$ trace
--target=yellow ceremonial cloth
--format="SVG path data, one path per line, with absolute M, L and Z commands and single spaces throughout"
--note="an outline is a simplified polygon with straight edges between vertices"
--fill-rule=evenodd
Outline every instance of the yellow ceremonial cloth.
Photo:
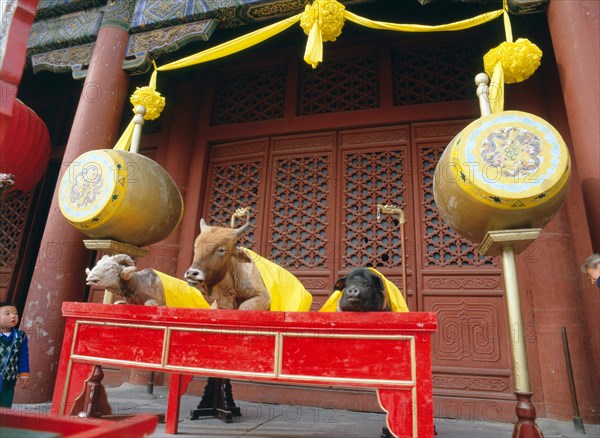
M 167 307 L 190 308 L 210 308 L 210 306 L 199 290 L 191 286 L 187 282 L 155 270 L 154 271 L 161 279 L 163 286 L 166 304 Z
M 380 276 L 383 280 L 385 289 L 392 312 L 408 312 L 409 310 L 402 294 L 398 288 L 382 274 L 372 267 L 368 269 Z M 333 293 L 323 305 L 319 311 L 322 312 L 336 312 L 338 303 L 342 296 L 343 291 L 335 290 Z
M 246 248 L 239 248 L 245 251 L 255 264 L 270 295 L 271 301 L 270 311 L 309 311 L 312 303 L 312 295 L 308 292 L 297 278 L 287 270 L 276 264 Z

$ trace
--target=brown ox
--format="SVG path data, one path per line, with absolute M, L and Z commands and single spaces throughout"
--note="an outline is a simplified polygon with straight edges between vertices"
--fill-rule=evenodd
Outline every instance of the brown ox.
M 236 247 L 240 237 L 250 226 L 249 222 L 238 228 L 208 226 L 202 218 L 200 224 L 200 233 L 194 243 L 194 258 L 192 264 L 185 274 L 185 278 L 190 285 L 198 285 L 205 289 L 209 297 L 215 299 L 210 308 L 250 310 L 270 310 L 271 301 L 269 293 L 255 264 L 245 251 Z

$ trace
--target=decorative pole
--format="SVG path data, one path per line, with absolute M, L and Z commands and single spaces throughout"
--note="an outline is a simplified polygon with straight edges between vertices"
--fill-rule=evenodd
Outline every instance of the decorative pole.
M 520 252 L 537 238 L 541 229 L 532 229 L 511 230 L 503 231 L 489 231 L 479 247 L 479 253 L 487 256 L 501 255 L 505 286 L 505 293 L 511 342 L 513 375 L 515 383 L 514 392 L 517 399 L 516 412 L 517 420 L 513 434 L 513 438 L 540 438 L 544 435 L 535 422 L 536 418 L 535 408 L 531 401 L 532 396 L 525 339 L 520 300 L 515 258 L 515 254 Z
M 402 270 L 402 292 L 407 295 L 406 263 L 405 240 L 405 234 L 404 225 L 406 221 L 404 211 L 400 208 L 393 204 L 377 204 L 377 221 L 380 222 L 382 214 L 387 215 L 398 215 L 398 219 L 400 224 L 401 238 L 401 248 Z
M 141 140 L 142 129 L 144 122 L 144 116 L 146 113 L 146 108 L 142 105 L 136 105 L 135 110 L 136 114 L 133 119 L 134 127 L 130 149 L 130 152 L 134 153 L 138 153 Z
M 511 343 L 514 390 L 517 400 L 516 413 L 518 420 L 515 426 L 513 438 L 537 438 L 543 436 L 535 421 L 535 409 L 531 401 L 531 389 L 516 267 L 515 256 L 537 238 L 542 227 L 549 222 L 565 202 L 569 187 L 571 163 L 568 149 L 559 132 L 550 124 L 536 115 L 516 110 L 506 111 L 490 102 L 489 80 L 486 73 L 479 73 L 475 79 L 481 115 L 455 136 L 443 153 L 436 167 L 433 184 L 434 199 L 441 217 L 459 235 L 479 245 L 480 255 L 501 256 L 505 285 L 505 295 Z M 539 50 L 533 50 L 524 40 L 509 47 L 509 52 L 518 57 L 521 52 L 530 53 L 539 62 Z M 508 73 L 500 60 L 495 63 L 493 84 L 505 83 L 499 79 Z M 525 72 L 508 70 L 512 78 L 506 82 L 519 82 L 514 76 Z
M 477 86 L 477 90 L 476 93 L 479 100 L 480 111 L 482 117 L 491 114 L 491 107 L 489 99 L 489 78 L 486 73 L 478 73 L 475 78 L 475 82 Z
M 513 438 L 536 438 L 544 436 L 535 422 L 536 416 L 535 408 L 531 401 L 532 393 L 531 389 L 527 354 L 521 308 L 515 258 L 517 245 L 519 252 L 536 239 L 542 229 L 537 229 L 530 229 L 499 231 L 489 231 L 480 245 L 479 253 L 483 255 L 501 255 L 505 286 L 505 293 L 511 342 L 513 376 L 515 381 L 514 392 L 517 398 L 516 413 L 518 419 L 513 434 Z M 481 114 L 482 117 L 492 114 L 489 99 L 489 79 L 486 73 L 479 73 L 475 78 Z

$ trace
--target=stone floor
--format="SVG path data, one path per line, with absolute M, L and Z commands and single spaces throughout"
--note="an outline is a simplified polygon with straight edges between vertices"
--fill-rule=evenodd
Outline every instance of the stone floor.
M 229 424 L 214 418 L 189 419 L 189 412 L 200 402 L 197 396 L 183 395 L 181 401 L 180 422 L 177 436 L 204 438 L 298 438 L 306 437 L 317 438 L 379 438 L 385 423 L 385 413 L 370 413 L 325 409 L 303 406 L 280 405 L 235 401 L 242 414 Z M 167 404 L 167 387 L 155 387 L 153 394 L 148 394 L 145 386 L 136 386 L 125 384 L 116 388 L 107 388 L 108 397 L 115 414 L 128 415 L 140 413 L 165 413 Z M 490 438 L 511 437 L 514 424 L 435 418 L 437 438 Z M 585 434 L 577 432 L 572 422 L 563 422 L 545 419 L 537 419 L 545 438 L 600 438 L 600 425 L 585 425 Z M 45 412 L 50 408 L 50 404 L 32 405 L 14 405 L 15 409 Z M 159 423 L 151 438 L 164 438 L 173 436 L 165 433 L 165 423 Z

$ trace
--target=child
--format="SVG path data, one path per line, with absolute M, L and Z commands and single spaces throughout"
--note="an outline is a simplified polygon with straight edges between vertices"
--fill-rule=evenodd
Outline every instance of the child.
M 26 389 L 29 384 L 29 368 L 28 341 L 27 337 L 23 331 L 16 328 L 19 321 L 19 315 L 15 306 L 7 302 L 0 302 L 0 407 L 12 408 L 14 393 L 14 388 L 18 379 L 21 388 Z

